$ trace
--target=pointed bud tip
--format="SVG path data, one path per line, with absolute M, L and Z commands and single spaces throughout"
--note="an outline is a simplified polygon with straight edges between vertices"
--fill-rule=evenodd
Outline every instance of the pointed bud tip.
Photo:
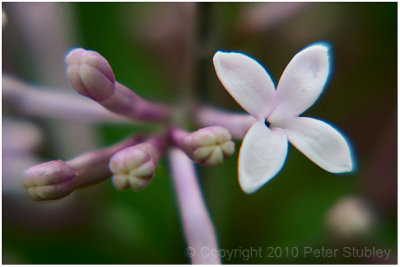
M 55 199 L 63 197 L 71 193 L 74 188 L 75 179 L 77 175 L 74 169 L 66 163 L 60 160 L 55 160 L 49 162 L 43 163 L 35 166 L 29 169 L 25 172 L 25 176 L 24 183 L 28 190 L 28 191 L 33 198 L 42 200 L 51 199 Z
M 76 176 L 75 170 L 62 160 L 53 160 L 55 161 L 46 162 L 32 167 L 25 172 L 25 185 L 28 186 L 43 185 L 47 185 L 59 183 L 74 179 Z

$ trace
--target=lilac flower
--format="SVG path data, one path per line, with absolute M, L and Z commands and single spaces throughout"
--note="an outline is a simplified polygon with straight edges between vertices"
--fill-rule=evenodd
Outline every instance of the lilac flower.
M 352 161 L 349 146 L 344 138 L 335 128 L 320 120 L 312 118 L 298 116 L 313 104 L 321 94 L 329 73 L 329 67 L 328 50 L 326 46 L 315 44 L 296 54 L 286 68 L 282 75 L 276 90 L 274 84 L 266 70 L 255 60 L 243 54 L 234 52 L 217 52 L 213 59 L 214 64 L 218 77 L 226 89 L 241 106 L 256 119 L 243 140 L 238 161 L 239 181 L 242 188 L 246 193 L 253 193 L 277 174 L 282 167 L 286 158 L 288 145 L 288 140 L 311 160 L 326 171 L 334 173 L 348 172 L 352 170 Z
M 230 93 L 251 115 L 234 114 L 204 107 L 196 107 L 193 113 L 198 125 L 210 125 L 193 132 L 188 132 L 173 125 L 176 121 L 171 107 L 145 100 L 128 88 L 118 82 L 108 61 L 99 53 L 78 48 L 71 51 L 66 57 L 68 79 L 71 85 L 78 93 L 95 101 L 108 111 L 92 107 L 84 109 L 85 113 L 98 116 L 100 120 L 107 119 L 127 122 L 134 119 L 150 122 L 161 122 L 167 125 L 168 129 L 153 135 L 143 142 L 142 135 L 132 138 L 106 149 L 89 152 L 68 161 L 55 160 L 37 165 L 27 170 L 25 174 L 25 184 L 32 197 L 39 200 L 47 200 L 63 198 L 78 188 L 99 182 L 113 175 L 112 183 L 119 190 L 131 189 L 138 191 L 148 186 L 153 178 L 160 158 L 168 147 L 171 171 L 181 210 L 185 234 L 189 245 L 196 249 L 206 246 L 210 248 L 217 248 L 214 230 L 199 190 L 193 166 L 188 158 L 207 167 L 219 164 L 234 153 L 235 147 L 231 137 L 242 138 L 248 129 L 242 145 L 239 160 L 239 181 L 244 191 L 248 193 L 254 192 L 275 175 L 281 168 L 286 157 L 288 140 L 319 166 L 330 172 L 339 172 L 350 171 L 352 167 L 350 151 L 345 139 L 331 126 L 319 120 L 298 116 L 314 103 L 322 91 L 329 69 L 327 50 L 325 46 L 315 45 L 297 54 L 285 71 L 276 92 L 268 73 L 254 60 L 240 53 L 217 52 L 214 58 L 214 64 L 219 78 Z M 39 96 L 35 93 L 28 97 L 32 101 L 28 101 L 23 97 L 30 89 L 23 87 L 9 78 L 7 86 L 16 86 L 19 90 L 7 90 L 6 95 L 10 102 L 30 108 L 38 114 L 46 114 L 49 108 L 38 108 L 39 104 L 53 98 L 61 100 L 59 95 L 50 95 L 46 92 Z M 216 256 L 191 255 L 193 263 L 219 263 L 220 259 Z M 61 105 L 63 115 L 67 110 L 70 118 L 74 108 L 66 108 Z

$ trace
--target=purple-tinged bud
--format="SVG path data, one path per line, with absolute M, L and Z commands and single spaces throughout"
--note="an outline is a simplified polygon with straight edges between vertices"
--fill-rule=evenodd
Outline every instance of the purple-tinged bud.
M 44 200 L 57 199 L 70 194 L 74 190 L 77 174 L 75 170 L 69 165 L 63 161 L 59 160 L 55 160 L 49 162 L 43 163 L 35 166 L 27 170 L 25 174 L 25 186 L 27 187 L 30 194 L 33 198 L 40 200 Z
M 65 60 L 67 65 L 67 77 L 72 86 L 78 93 L 91 98 L 96 101 L 102 101 L 110 96 L 115 91 L 115 77 L 111 67 L 106 59 L 98 53 L 94 51 L 90 51 L 80 48 L 72 50 L 67 56 Z
M 169 135 L 172 143 L 185 151 L 189 157 L 190 157 L 196 162 L 208 166 L 212 166 L 217 165 L 223 162 L 223 160 L 234 154 L 235 146 L 231 139 L 232 138 L 228 130 L 220 126 L 211 126 L 203 128 L 191 133 L 186 132 L 180 129 L 174 128 L 170 130 Z
M 94 51 L 88 51 L 81 48 L 72 50 L 67 56 L 65 60 L 67 65 L 67 77 L 72 87 L 79 93 L 96 101 L 107 109 L 118 114 L 134 119 L 149 121 L 163 121 L 169 118 L 171 112 L 169 107 L 157 103 L 153 103 L 145 100 L 133 92 L 132 90 L 116 81 L 111 67 L 106 59 L 98 53 Z
M 148 186 L 154 175 L 158 161 L 164 149 L 163 141 L 158 137 L 153 137 L 146 142 L 126 148 L 120 151 L 113 156 L 110 161 L 109 167 L 113 175 L 112 181 L 115 187 L 119 190 L 125 190 L 131 188 L 136 191 L 140 190 Z
M 124 141 L 104 149 L 88 152 L 66 162 L 59 160 L 55 160 L 37 165 L 27 170 L 25 174 L 25 185 L 33 198 L 39 200 L 45 200 L 58 199 L 68 195 L 78 188 L 97 183 L 109 177 L 111 173 L 108 167 L 110 159 L 117 152 L 126 147 L 136 144 L 143 139 L 139 136 Z

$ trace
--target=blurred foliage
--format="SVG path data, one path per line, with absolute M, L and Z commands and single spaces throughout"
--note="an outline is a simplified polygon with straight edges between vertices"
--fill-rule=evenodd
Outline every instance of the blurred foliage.
M 376 235 L 370 240 L 360 241 L 357 246 L 371 245 L 392 250 L 390 262 L 397 262 L 397 189 L 397 155 L 394 149 L 383 153 L 393 165 L 379 166 L 376 152 L 384 141 L 391 147 L 398 147 L 396 138 L 385 138 L 385 124 L 396 125 L 397 87 L 396 83 L 397 27 L 397 3 L 309 3 L 294 14 L 283 16 L 279 21 L 252 29 L 246 23 L 245 11 L 251 6 L 268 5 L 264 3 L 200 3 L 207 6 L 206 22 L 209 37 L 219 36 L 211 45 L 209 58 L 204 62 L 202 88 L 197 93 L 201 99 L 218 106 L 234 110 L 242 110 L 223 88 L 215 75 L 211 57 L 217 49 L 242 51 L 258 59 L 268 70 L 276 83 L 288 62 L 297 51 L 316 41 L 328 41 L 331 45 L 333 67 L 330 79 L 321 98 L 305 115 L 326 119 L 341 129 L 352 142 L 358 167 L 351 175 L 336 175 L 325 172 L 292 147 L 282 171 L 265 186 L 253 195 L 246 195 L 240 189 L 237 180 L 237 153 L 220 166 L 209 168 L 197 166 L 204 195 L 217 231 L 220 247 L 224 249 L 270 247 L 332 247 L 324 222 L 324 215 L 336 201 L 346 195 L 363 195 L 376 205 L 381 220 Z M 77 223 L 52 230 L 29 228 L 29 221 L 17 224 L 7 218 L 9 209 L 3 201 L 3 263 L 65 264 L 70 263 L 115 264 L 130 263 L 188 263 L 184 253 L 185 246 L 172 184 L 168 172 L 167 160 L 165 158 L 157 169 L 156 177 L 148 188 L 141 192 L 117 192 L 108 180 L 97 186 L 80 190 L 70 197 L 80 200 L 84 216 Z M 172 102 L 176 97 L 178 85 L 172 80 L 160 62 L 164 60 L 143 40 L 146 36 L 141 29 L 146 16 L 155 22 L 161 17 L 152 13 L 154 8 L 160 9 L 171 4 L 163 3 L 61 3 L 73 6 L 76 30 L 79 36 L 76 46 L 98 51 L 108 59 L 116 74 L 117 79 L 146 98 Z M 354 263 L 348 258 L 281 257 L 268 258 L 264 252 L 263 257 L 222 259 L 227 263 Z M 113 143 L 139 131 L 155 131 L 151 126 L 98 125 L 96 129 L 104 145 Z M 374 263 L 374 259 L 355 259 L 355 263 Z M 386 195 L 372 193 L 383 188 L 390 188 Z M 25 71 L 16 72 L 21 78 L 32 79 Z M 5 12 L 13 3 L 2 3 Z M 182 58 L 179 52 L 174 54 L 176 62 Z M 27 66 L 34 67 L 34 62 L 28 62 Z M 12 33 L 4 31 L 3 38 Z M 164 42 L 156 44 L 161 50 Z M 69 216 L 77 216 L 73 211 Z

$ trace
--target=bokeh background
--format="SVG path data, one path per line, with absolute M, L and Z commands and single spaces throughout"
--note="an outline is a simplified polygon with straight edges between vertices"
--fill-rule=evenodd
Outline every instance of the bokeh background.
M 237 181 L 237 153 L 220 166 L 209 168 L 197 166 L 199 178 L 210 213 L 215 225 L 220 248 L 227 251 L 237 249 L 243 252 L 231 258 L 223 257 L 223 263 L 397 263 L 397 3 L 298 3 L 24 3 L 3 3 L 3 68 L 3 72 L 35 86 L 47 86 L 72 91 L 65 79 L 64 56 L 74 46 L 98 51 L 108 59 L 119 81 L 129 86 L 144 97 L 179 105 L 180 96 L 188 90 L 201 102 L 236 111 L 242 110 L 222 87 L 215 74 L 212 62 L 212 54 L 218 49 L 241 51 L 258 59 L 268 70 L 275 82 L 295 53 L 313 42 L 325 41 L 330 43 L 333 62 L 330 80 L 318 102 L 305 114 L 329 121 L 344 133 L 352 145 L 357 167 L 352 174 L 336 175 L 325 172 L 291 146 L 282 171 L 260 190 L 250 196 L 242 192 Z M 188 263 L 174 191 L 165 157 L 161 162 L 151 186 L 140 192 L 117 192 L 109 180 L 92 187 L 82 189 L 59 201 L 37 203 L 30 200 L 19 186 L 24 169 L 37 162 L 58 158 L 66 160 L 85 151 L 108 145 L 138 132 L 155 130 L 151 125 L 97 123 L 91 124 L 26 114 L 3 99 L 3 172 L 2 249 L 3 263 L 82 263 Z M 388 259 L 376 256 L 330 257 L 304 255 L 304 247 L 342 249 L 347 246 L 361 251 L 370 248 L 391 250 Z M 10 142 L 25 141 L 28 135 L 36 142 L 34 155 L 14 156 L 5 149 Z M 263 254 L 246 256 L 245 250 L 263 248 Z M 283 255 L 267 253 L 269 247 L 283 249 Z M 294 247 L 299 248 L 299 256 L 288 252 Z

